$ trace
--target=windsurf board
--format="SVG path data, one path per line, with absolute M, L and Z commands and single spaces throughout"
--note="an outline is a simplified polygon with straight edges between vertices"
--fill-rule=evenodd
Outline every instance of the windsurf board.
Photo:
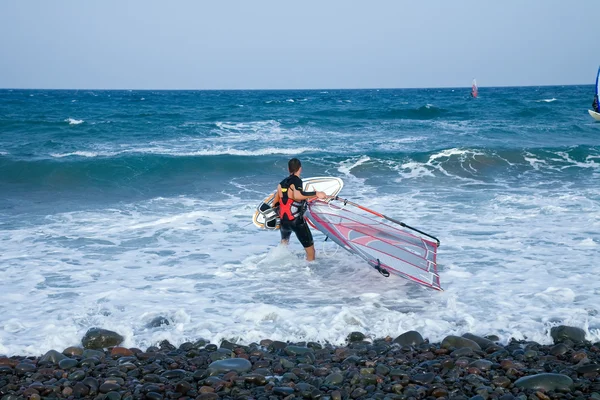
M 277 209 L 271 208 L 274 197 L 276 193 L 275 191 L 259 204 L 253 216 L 252 221 L 256 227 L 264 229 L 279 229 L 279 218 L 268 218 L 277 216 Z M 344 186 L 343 182 L 340 178 L 334 177 L 312 177 L 303 179 L 303 190 L 307 192 L 316 191 L 321 191 L 330 196 L 337 196 Z
M 588 110 L 589 113 L 591 117 L 598 121 L 600 121 L 600 113 L 597 113 L 592 110 Z

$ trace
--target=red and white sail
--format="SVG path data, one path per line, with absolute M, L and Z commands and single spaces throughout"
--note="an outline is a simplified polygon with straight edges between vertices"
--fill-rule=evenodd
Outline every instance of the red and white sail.
M 306 215 L 309 222 L 317 229 L 348 251 L 361 257 L 377 270 L 386 276 L 394 274 L 435 290 L 442 290 L 437 269 L 437 249 L 440 243 L 436 238 L 355 203 L 340 199 L 343 202 L 335 201 L 326 202 L 318 200 L 309 203 Z
M 475 98 L 478 96 L 478 89 L 476 81 L 476 79 L 473 79 L 472 84 L 471 96 Z

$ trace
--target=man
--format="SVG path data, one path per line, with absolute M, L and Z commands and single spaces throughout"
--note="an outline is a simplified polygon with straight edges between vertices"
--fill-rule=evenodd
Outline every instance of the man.
M 287 245 L 293 231 L 306 251 L 306 259 L 312 262 L 315 258 L 315 252 L 313 239 L 310 229 L 303 216 L 306 205 L 306 200 L 314 198 L 324 199 L 326 196 L 324 192 L 303 192 L 303 185 L 300 175 L 302 171 L 301 161 L 296 158 L 291 158 L 288 163 L 288 168 L 290 175 L 279 183 L 273 202 L 273 207 L 279 205 L 281 243 Z
M 594 97 L 592 107 L 593 107 L 593 111 L 597 113 L 600 113 L 599 105 L 599 101 L 597 93 Z

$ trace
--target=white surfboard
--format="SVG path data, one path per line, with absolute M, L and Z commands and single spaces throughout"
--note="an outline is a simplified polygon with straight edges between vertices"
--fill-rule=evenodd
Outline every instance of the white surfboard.
M 321 191 L 330 196 L 337 196 L 344 186 L 343 182 L 340 178 L 334 177 L 312 177 L 302 179 L 303 183 L 303 190 L 308 192 L 315 191 Z M 265 215 L 276 216 L 276 210 L 272 209 L 271 206 L 276 192 L 275 191 L 259 204 L 253 216 L 252 220 L 255 226 L 264 229 L 279 229 L 279 218 L 270 219 L 265 226 Z
M 600 121 L 600 113 L 597 113 L 591 110 L 588 110 L 589 113 L 591 117 L 598 121 Z

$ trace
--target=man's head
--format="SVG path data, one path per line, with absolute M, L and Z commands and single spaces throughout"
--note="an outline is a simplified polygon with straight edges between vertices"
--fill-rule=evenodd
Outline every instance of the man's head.
M 288 169 L 291 175 L 299 172 L 301 168 L 301 164 L 300 160 L 296 158 L 293 158 L 289 160 L 288 165 Z

